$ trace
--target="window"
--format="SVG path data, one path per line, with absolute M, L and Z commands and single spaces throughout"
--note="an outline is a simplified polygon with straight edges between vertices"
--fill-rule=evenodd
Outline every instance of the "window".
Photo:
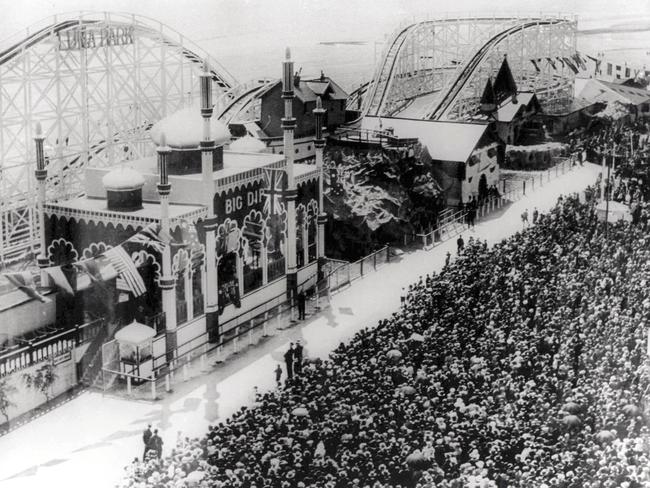
M 296 155 L 297 154 L 299 153 L 299 149 L 297 147 L 295 150 Z
M 307 151 L 310 151 L 311 149 L 311 145 L 308 145 L 307 147 Z

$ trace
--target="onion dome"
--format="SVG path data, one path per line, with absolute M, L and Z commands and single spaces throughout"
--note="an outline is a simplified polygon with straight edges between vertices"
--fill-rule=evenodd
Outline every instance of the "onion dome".
M 151 137 L 156 145 L 161 145 L 161 134 L 164 132 L 166 136 L 166 144 L 173 148 L 183 149 L 186 148 L 197 148 L 203 138 L 203 118 L 199 109 L 195 107 L 186 107 L 164 118 L 153 125 L 150 132 Z M 215 142 L 215 146 L 221 146 L 230 141 L 231 135 L 226 125 L 215 117 L 210 118 L 211 137 Z
M 145 183 L 143 176 L 138 172 L 131 168 L 122 166 L 112 170 L 105 175 L 102 179 L 102 183 L 106 191 L 107 204 L 108 210 L 121 211 L 134 211 L 142 208 L 142 189 Z
M 138 172 L 131 168 L 122 166 L 108 172 L 102 179 L 102 184 L 106 190 L 119 191 L 126 191 L 141 188 L 143 187 L 145 182 L 143 176 Z
M 265 151 L 267 147 L 263 142 L 256 138 L 249 135 L 247 135 L 234 141 L 230 145 L 230 150 L 238 152 L 252 152 L 257 153 Z

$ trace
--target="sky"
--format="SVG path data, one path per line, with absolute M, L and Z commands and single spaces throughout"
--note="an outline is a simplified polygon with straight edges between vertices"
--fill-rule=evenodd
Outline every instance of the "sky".
M 0 19 L 0 39 L 44 17 L 58 13 L 85 10 L 96 10 L 126 11 L 149 16 L 169 25 L 195 39 L 245 37 L 262 43 L 270 38 L 298 42 L 306 39 L 329 40 L 375 40 L 391 30 L 396 21 L 415 15 L 441 15 L 445 13 L 494 12 L 496 2 L 481 0 L 454 0 L 452 7 L 446 0 L 186 0 L 0 0 L 3 15 Z M 608 0 L 498 0 L 498 11 L 536 13 L 541 12 L 569 12 L 579 14 L 581 21 L 630 22 L 650 23 L 650 0 L 626 0 L 615 2 Z
M 168 25 L 199 44 L 242 82 L 256 77 L 276 75 L 277 67 L 286 46 L 291 46 L 297 54 L 296 62 L 317 73 L 320 66 L 336 66 L 341 73 L 356 69 L 363 73 L 354 83 L 371 76 L 375 50 L 381 51 L 381 46 L 375 47 L 403 20 L 452 14 L 500 13 L 531 14 L 564 12 L 579 15 L 579 29 L 627 26 L 646 30 L 627 37 L 616 34 L 607 34 L 592 38 L 585 51 L 601 50 L 601 45 L 619 49 L 634 46 L 640 59 L 637 63 L 645 64 L 646 51 L 650 51 L 650 0 L 498 0 L 453 0 L 316 0 L 0 0 L 0 42 L 42 19 L 51 15 L 86 10 L 128 12 L 147 16 Z M 364 41 L 368 43 L 364 48 L 340 48 L 338 55 L 335 48 L 314 50 L 313 46 L 322 41 Z M 351 50 L 342 56 L 341 49 Z

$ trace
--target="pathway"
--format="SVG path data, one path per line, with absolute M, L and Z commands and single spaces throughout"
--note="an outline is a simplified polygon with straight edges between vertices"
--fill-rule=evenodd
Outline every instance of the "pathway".
M 256 347 L 249 348 L 207 374 L 188 381 L 158 403 L 129 401 L 95 392 L 87 392 L 59 408 L 0 438 L 0 487 L 16 488 L 50 486 L 111 488 L 119 481 L 124 468 L 134 457 L 142 455 L 141 431 L 150 423 L 161 431 L 167 452 L 174 446 L 178 431 L 190 436 L 201 436 L 210 424 L 221 420 L 252 401 L 254 386 L 263 390 L 274 386 L 274 369 L 290 342 L 299 339 L 304 343 L 306 357 L 323 356 L 364 327 L 372 326 L 398 309 L 402 289 L 427 271 L 438 270 L 443 266 L 447 252 L 455 253 L 455 239 L 441 244 L 430 251 L 417 251 L 404 256 L 400 262 L 390 263 L 333 296 L 330 307 L 301 324 L 279 332 Z M 542 212 L 553 206 L 559 195 L 580 191 L 596 180 L 600 167 L 588 163 L 554 180 L 476 225 L 475 229 L 464 232 L 465 241 L 471 236 L 495 243 L 522 229 L 520 215 L 526 207 L 530 213 L 535 206 Z

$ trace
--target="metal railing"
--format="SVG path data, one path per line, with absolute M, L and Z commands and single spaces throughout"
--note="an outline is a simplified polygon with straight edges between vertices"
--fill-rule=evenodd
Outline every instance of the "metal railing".
M 104 319 L 97 319 L 82 325 L 79 325 L 67 330 L 55 332 L 48 336 L 32 341 L 21 347 L 11 348 L 0 355 L 0 377 L 18 371 L 36 363 L 51 359 L 67 352 L 78 346 L 92 341 L 104 328 Z
M 332 259 L 328 258 L 328 270 L 325 278 L 329 289 L 332 293 L 346 286 L 370 273 L 375 271 L 380 267 L 390 261 L 390 246 L 385 246 L 380 249 L 354 262 Z
M 477 206 L 475 218 L 479 220 L 508 204 L 519 200 L 525 196 L 527 191 L 534 191 L 536 186 L 540 188 L 546 183 L 570 170 L 576 163 L 574 159 L 568 158 L 554 157 L 555 165 L 547 170 L 538 172 L 520 181 L 510 189 L 506 189 L 504 180 L 503 192 L 497 197 L 490 197 L 481 204 Z M 468 209 L 463 209 L 452 213 L 441 219 L 436 229 L 426 233 L 419 233 L 409 236 L 409 241 L 425 249 L 430 249 L 438 243 L 443 242 L 457 235 L 467 228 Z M 405 244 L 408 239 L 405 237 Z
M 201 371 L 207 368 L 208 355 L 214 357 L 217 362 L 221 362 L 231 355 L 239 352 L 245 347 L 256 344 L 264 337 L 271 335 L 274 330 L 281 330 L 291 325 L 290 317 L 284 315 L 296 305 L 292 300 L 287 299 L 286 291 L 258 305 L 242 316 L 235 317 L 218 325 L 222 332 L 217 342 L 209 343 L 209 333 L 205 332 L 182 343 L 177 344 L 175 350 L 184 352 L 169 362 L 166 351 L 152 358 L 153 369 L 150 376 L 145 377 L 106 368 L 102 368 L 105 384 L 112 386 L 118 378 L 125 381 L 128 395 L 140 398 L 155 400 L 162 391 L 169 391 L 177 378 L 187 379 L 191 368 L 197 366 L 195 362 L 199 359 Z M 318 309 L 325 305 L 325 301 L 329 296 L 326 285 L 317 282 L 313 288 L 315 308 Z M 194 320 L 178 328 L 177 335 L 186 327 L 193 327 Z M 312 279 L 308 279 L 298 284 L 299 288 L 309 283 Z M 154 339 L 154 350 L 158 341 L 163 340 L 164 336 Z

